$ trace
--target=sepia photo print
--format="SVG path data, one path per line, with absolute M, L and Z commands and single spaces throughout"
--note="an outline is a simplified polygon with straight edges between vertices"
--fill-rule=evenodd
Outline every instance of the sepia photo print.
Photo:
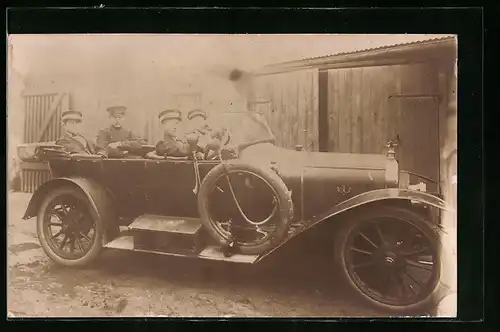
M 365 34 L 226 35 L 222 34 L 9 34 L 8 39 L 8 76 L 7 301 L 8 317 L 389 317 L 455 317 L 457 312 L 457 56 L 458 39 L 455 35 Z

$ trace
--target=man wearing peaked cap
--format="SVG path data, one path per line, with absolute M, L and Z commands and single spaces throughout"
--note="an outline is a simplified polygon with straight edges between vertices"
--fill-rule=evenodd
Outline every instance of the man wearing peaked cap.
M 182 115 L 180 111 L 176 109 L 166 109 L 168 110 L 163 110 L 159 112 L 158 116 L 159 120 L 162 125 L 166 122 L 164 121 L 172 120 L 176 120 L 172 122 L 169 122 L 169 125 L 165 127 L 165 130 L 170 130 L 171 132 L 175 132 L 178 128 L 180 123 L 182 120 Z
M 190 111 L 189 111 L 187 116 L 188 120 L 192 120 L 193 118 L 197 116 L 201 117 L 206 120 L 207 118 L 207 113 L 200 109 L 194 109 Z
M 93 142 L 89 140 L 82 135 L 82 129 L 83 115 L 81 112 L 74 110 L 64 110 L 62 113 L 62 118 L 63 136 L 58 139 L 55 143 L 64 147 L 69 153 L 86 154 L 96 154 L 96 148 Z
M 98 153 L 111 158 L 121 158 L 130 154 L 133 155 L 142 155 L 142 146 L 147 143 L 138 136 L 133 134 L 131 130 L 123 128 L 122 124 L 128 107 L 118 105 L 109 107 L 106 110 L 108 113 L 110 125 L 106 128 L 99 130 L 97 137 L 97 141 Z
M 197 138 L 188 135 L 184 135 L 179 132 L 179 126 L 182 120 L 181 111 L 174 109 L 169 109 L 167 110 L 163 110 L 159 113 L 158 117 L 163 129 L 164 135 L 163 140 L 159 141 L 156 146 L 156 150 L 152 153 L 148 153 L 147 157 L 156 158 L 162 158 L 165 156 L 181 157 L 190 156 L 193 150 L 191 149 L 197 144 Z
M 189 120 L 188 127 L 188 132 L 193 132 L 205 134 L 211 130 L 207 123 L 206 124 L 207 116 L 207 115 L 203 110 L 199 109 L 194 109 L 190 111 L 189 111 L 187 115 L 187 120 Z
M 209 158 L 209 152 L 216 152 L 224 145 L 228 144 L 230 139 L 230 135 L 228 131 L 224 128 L 212 128 L 206 123 L 207 115 L 203 110 L 197 109 L 189 111 L 187 116 L 190 125 L 190 129 L 189 133 L 199 136 L 199 141 L 198 145 L 205 154 L 206 158 Z

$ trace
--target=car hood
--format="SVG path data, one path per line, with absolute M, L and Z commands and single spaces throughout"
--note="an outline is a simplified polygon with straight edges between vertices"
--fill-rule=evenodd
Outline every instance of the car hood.
M 241 152 L 241 160 L 251 163 L 268 164 L 274 162 L 280 167 L 293 168 L 313 167 L 324 168 L 372 169 L 385 169 L 387 157 L 382 154 L 362 154 L 344 153 L 318 152 L 298 151 L 279 147 L 268 143 L 251 146 Z

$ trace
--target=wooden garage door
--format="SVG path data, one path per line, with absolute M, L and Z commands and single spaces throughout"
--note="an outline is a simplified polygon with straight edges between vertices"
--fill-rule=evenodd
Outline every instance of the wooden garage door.
M 438 81 L 437 72 L 428 64 L 412 64 L 384 67 L 373 67 L 330 70 L 328 74 L 328 102 L 329 134 L 328 145 L 329 151 L 360 153 L 385 153 L 387 141 L 399 136 L 400 144 L 396 152 L 402 169 L 418 173 L 439 181 L 439 167 L 438 98 Z
M 264 114 L 271 129 L 276 138 L 276 145 L 287 148 L 293 149 L 297 145 L 302 145 L 306 151 L 318 151 L 319 147 L 318 136 L 318 69 L 313 69 L 263 76 L 259 77 L 256 81 L 255 90 L 255 96 L 257 100 L 268 100 L 269 104 L 260 105 L 259 110 Z

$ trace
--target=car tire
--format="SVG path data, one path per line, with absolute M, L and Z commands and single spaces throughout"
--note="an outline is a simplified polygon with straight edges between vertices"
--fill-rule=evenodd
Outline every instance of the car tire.
M 363 301 L 378 311 L 392 315 L 411 315 L 415 314 L 420 315 L 427 313 L 437 304 L 444 291 L 443 287 L 440 281 L 441 266 L 442 262 L 439 256 L 439 244 L 440 246 L 439 234 L 433 224 L 426 220 L 424 216 L 409 209 L 400 207 L 387 206 L 377 206 L 364 208 L 348 213 L 347 219 L 342 222 L 337 230 L 334 245 L 334 258 L 336 269 L 339 273 L 342 281 L 349 288 Z M 346 257 L 349 239 L 357 225 L 363 222 L 377 219 L 378 218 L 395 218 L 404 220 L 423 232 L 433 247 L 435 254 L 436 264 L 432 265 L 436 267 L 436 272 L 431 274 L 428 291 L 423 293 L 420 298 L 413 303 L 406 303 L 402 305 L 397 305 L 380 301 L 369 295 L 355 282 L 354 277 L 350 274 Z
M 218 165 L 209 171 L 202 182 L 198 196 L 198 208 L 202 224 L 210 236 L 221 246 L 227 246 L 229 242 L 217 229 L 212 222 L 209 210 L 209 196 L 213 189 L 218 179 L 226 172 L 232 172 L 245 171 L 257 174 L 268 183 L 275 192 L 279 208 L 279 220 L 274 231 L 267 241 L 254 245 L 242 245 L 236 244 L 239 252 L 243 254 L 252 255 L 256 255 L 261 254 L 271 249 L 283 241 L 288 233 L 290 223 L 293 217 L 293 205 L 288 188 L 281 178 L 275 172 L 270 169 L 244 163 L 233 162 Z
M 37 217 L 37 233 L 39 241 L 44 251 L 51 260 L 60 265 L 70 267 L 82 267 L 90 264 L 98 257 L 102 250 L 102 245 L 104 233 L 104 229 L 103 224 L 86 195 L 79 188 L 68 186 L 64 186 L 56 189 L 48 193 L 42 201 Z M 81 257 L 64 257 L 58 253 L 51 241 L 49 244 L 49 237 L 45 230 L 45 226 L 47 214 L 52 212 L 51 207 L 54 202 L 62 197 L 72 197 L 82 204 L 81 207 L 86 209 L 88 220 L 92 221 L 92 226 L 95 226 L 95 232 L 92 237 L 93 241 L 89 244 L 88 248 Z

